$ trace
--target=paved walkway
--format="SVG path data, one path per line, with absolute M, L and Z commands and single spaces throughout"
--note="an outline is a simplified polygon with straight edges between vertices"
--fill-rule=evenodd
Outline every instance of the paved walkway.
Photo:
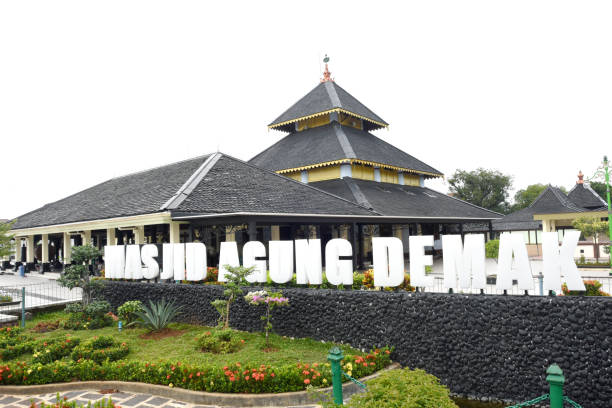
M 94 402 L 106 398 L 110 398 L 116 404 L 122 407 L 135 408 L 222 408 L 216 406 L 191 404 L 167 398 L 146 394 L 123 392 L 118 392 L 110 394 L 102 394 L 97 391 L 84 390 L 59 393 L 61 398 L 66 397 L 68 401 L 74 401 L 78 403 L 86 405 L 89 401 Z M 0 407 L 7 408 L 19 408 L 30 407 L 32 402 L 39 404 L 42 402 L 49 403 L 56 403 L 56 393 L 45 394 L 32 396 L 16 395 L 0 395 Z M 320 406 L 316 405 L 301 405 L 303 406 L 280 407 L 275 408 L 316 408 Z M 241 408 L 236 406 L 223 408 Z

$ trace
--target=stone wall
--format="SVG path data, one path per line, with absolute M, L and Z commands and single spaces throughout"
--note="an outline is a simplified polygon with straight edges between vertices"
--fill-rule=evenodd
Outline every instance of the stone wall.
M 612 407 L 612 298 L 594 297 L 545 297 L 407 293 L 402 292 L 352 291 L 301 289 L 283 289 L 283 294 L 290 298 L 290 306 L 274 310 L 274 331 L 283 335 L 349 343 L 358 348 L 390 345 L 396 347 L 392 358 L 405 366 L 421 368 L 437 376 L 456 394 L 479 398 L 507 399 L 517 401 L 529 399 L 547 392 L 545 369 L 553 362 L 560 365 L 566 376 L 566 394 L 585 407 Z M 222 286 L 153 283 L 115 282 L 108 281 L 103 295 L 115 307 L 128 300 L 171 299 L 184 306 L 182 317 L 183 321 L 215 325 L 218 315 L 209 302 L 222 296 Z M 263 323 L 259 318 L 261 311 L 241 300 L 231 309 L 231 327 L 243 330 L 261 330 Z

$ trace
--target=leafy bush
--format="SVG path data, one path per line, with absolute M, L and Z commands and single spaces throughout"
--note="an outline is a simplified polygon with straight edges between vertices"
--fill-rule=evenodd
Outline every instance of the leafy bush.
M 101 365 L 105 361 L 115 361 L 124 358 L 129 352 L 129 348 L 125 342 L 121 343 L 117 342 L 110 336 L 100 336 L 87 341 L 72 350 L 71 357 L 73 361 L 87 360 L 91 360 Z
M 355 271 L 353 274 L 353 280 L 352 289 L 358 290 L 362 288 L 364 279 L 364 274 L 359 273 Z
M 77 338 L 72 338 L 68 335 L 55 339 L 44 341 L 39 345 L 33 354 L 32 363 L 48 364 L 54 361 L 59 360 L 66 356 L 70 355 L 71 351 L 79 344 L 80 340 Z
M 135 312 L 138 319 L 130 324 L 137 324 L 148 329 L 150 331 L 158 331 L 167 327 L 167 325 L 173 321 L 180 311 L 181 307 L 180 306 L 176 306 L 174 302 L 167 302 L 164 298 L 160 301 L 155 303 L 149 300 L 149 306 L 142 305 L 143 311 Z
M 76 330 L 87 329 L 95 329 L 113 325 L 113 319 L 110 313 L 111 305 L 106 301 L 94 301 L 85 306 L 79 303 L 68 304 L 65 309 L 70 314 L 68 320 L 64 324 L 64 328 Z
M 565 283 L 562 285 L 562 289 L 563 295 L 568 296 L 609 296 L 611 295 L 601 290 L 602 284 L 601 282 L 593 280 L 585 280 L 584 283 L 587 292 L 577 291 L 570 291 Z
M 0 302 L 12 302 L 13 300 L 12 296 L 8 295 L 0 294 Z
M 492 258 L 497 259 L 499 256 L 499 241 L 500 240 L 496 239 L 494 240 L 490 240 L 486 242 L 485 246 L 485 250 L 486 258 Z
M 0 328 L 0 359 L 7 361 L 15 358 L 23 354 L 32 352 L 37 344 L 28 336 L 24 334 L 22 328 L 6 327 L 4 328 Z
M 242 286 L 248 285 L 248 281 L 245 279 L 254 272 L 254 267 L 248 267 L 241 266 L 233 267 L 229 265 L 224 266 L 228 273 L 226 276 L 227 282 L 225 286 L 224 295 L 227 299 L 223 300 L 219 299 L 212 302 L 211 303 L 220 314 L 220 318 L 219 322 L 223 321 L 223 328 L 229 328 L 230 309 L 231 305 L 237 298 L 243 294 Z
M 124 302 L 121 306 L 119 306 L 117 310 L 118 316 L 124 323 L 128 324 L 134 321 L 137 317 L 137 312 L 142 312 L 144 311 L 143 307 L 142 302 L 138 300 L 128 301 Z
M 412 370 L 407 368 L 399 370 L 393 370 L 382 373 L 379 377 L 368 382 L 367 392 L 352 397 L 347 406 L 351 408 L 383 408 L 387 407 L 400 408 L 457 408 L 456 404 L 450 398 L 448 388 L 439 383 L 439 379 L 419 369 Z
M 200 351 L 213 353 L 216 354 L 226 354 L 235 352 L 241 349 L 245 342 L 237 332 L 230 330 L 223 330 L 212 333 L 208 331 L 199 336 L 197 340 L 197 346 Z
M 374 278 L 373 269 L 369 269 L 364 273 L 363 286 L 370 289 L 374 287 Z
M 72 259 L 75 264 L 67 267 L 63 275 L 58 280 L 59 284 L 70 289 L 77 287 L 82 288 L 83 303 L 88 304 L 98 295 L 103 286 L 104 281 L 99 279 L 90 279 L 89 265 L 93 265 L 93 261 L 103 254 L 101 251 L 91 245 L 77 246 L 72 248 Z
M 256 291 L 254 292 L 250 292 L 245 296 L 245 300 L 252 305 L 266 305 L 266 313 L 260 318 L 266 322 L 264 327 L 265 333 L 265 342 L 266 348 L 270 347 L 269 340 L 269 333 L 272 329 L 271 316 L 271 312 L 274 308 L 286 306 L 289 304 L 289 298 L 283 297 L 281 292 L 273 292 L 269 293 L 265 291 Z

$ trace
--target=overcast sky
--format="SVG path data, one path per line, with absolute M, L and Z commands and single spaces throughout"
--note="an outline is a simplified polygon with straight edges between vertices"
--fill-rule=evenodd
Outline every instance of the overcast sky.
M 324 53 L 331 57 L 330 69 L 336 82 L 389 123 L 389 130 L 377 130 L 375 134 L 450 176 L 456 169 L 493 168 L 514 176 L 514 189 L 538 182 L 572 187 L 579 169 L 590 175 L 606 153 L 612 156 L 612 1 L 426 1 L 308 2 L 100 1 L 0 1 L 0 134 L 2 158 L 2 193 L 0 219 L 16 216 L 113 177 L 217 151 L 247 160 L 284 136 L 281 132 L 267 130 L 267 124 L 319 83 Z M 446 193 L 448 187 L 440 181 L 427 184 Z

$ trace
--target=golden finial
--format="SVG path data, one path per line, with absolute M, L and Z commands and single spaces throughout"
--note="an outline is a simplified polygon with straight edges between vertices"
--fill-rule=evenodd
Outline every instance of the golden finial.
M 328 68 L 328 63 L 330 59 L 326 54 L 323 60 L 323 61 L 325 64 L 325 70 L 323 73 L 323 78 L 320 79 L 321 83 L 331 81 L 333 82 L 334 81 L 331 77 L 331 73 Z

